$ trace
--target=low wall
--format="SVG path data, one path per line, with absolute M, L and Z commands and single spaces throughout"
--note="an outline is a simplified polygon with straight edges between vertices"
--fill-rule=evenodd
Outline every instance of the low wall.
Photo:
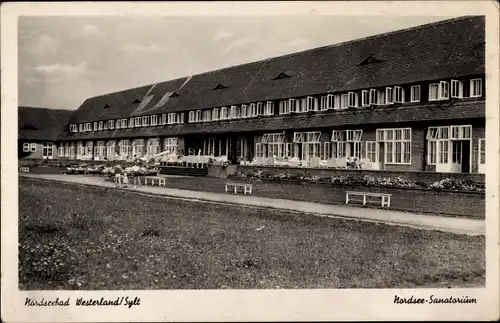
M 210 165 L 208 168 L 208 175 L 209 177 L 222 178 L 226 178 L 233 175 L 237 173 L 238 166 L 234 165 L 230 165 L 226 167 L 223 167 L 219 165 Z
M 446 178 L 455 178 L 465 180 L 471 180 L 478 183 L 485 183 L 485 175 L 477 173 L 443 173 L 433 172 L 411 171 L 400 172 L 394 171 L 361 170 L 353 169 L 331 169 L 311 168 L 279 167 L 244 166 L 237 166 L 237 171 L 244 173 L 261 171 L 272 174 L 280 174 L 288 173 L 292 175 L 297 175 L 304 174 L 305 172 L 309 173 L 313 176 L 326 177 L 343 176 L 352 175 L 350 176 L 370 175 L 376 177 L 390 177 L 392 178 L 401 177 L 408 180 L 416 182 L 422 182 L 427 184 L 431 184 Z

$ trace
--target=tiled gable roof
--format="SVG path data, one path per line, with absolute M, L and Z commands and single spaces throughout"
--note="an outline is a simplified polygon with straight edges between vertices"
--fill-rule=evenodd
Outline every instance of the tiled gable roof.
M 242 65 L 231 67 L 157 84 L 151 91 L 151 85 L 87 99 L 70 121 L 76 123 L 158 113 L 185 111 L 261 101 L 333 92 L 364 89 L 372 87 L 403 84 L 463 76 L 484 74 L 484 17 L 463 17 L 445 21 L 310 50 Z M 149 91 L 153 97 L 139 112 L 133 103 L 134 99 L 143 97 Z M 180 96 L 162 100 L 167 92 L 175 92 Z M 362 64 L 371 57 L 380 62 Z M 214 91 L 214 87 L 221 84 L 228 88 Z M 281 73 L 291 76 L 276 79 Z M 102 109 L 105 104 L 111 105 L 109 109 Z
M 64 110 L 40 108 L 28 107 L 18 107 L 18 138 L 25 140 L 42 140 L 55 141 L 63 129 L 70 117 L 75 111 L 71 110 Z

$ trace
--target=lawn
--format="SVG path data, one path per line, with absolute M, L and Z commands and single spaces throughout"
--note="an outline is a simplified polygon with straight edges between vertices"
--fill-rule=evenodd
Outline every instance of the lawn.
M 485 237 L 474 237 L 355 221 L 319 217 L 289 212 L 170 199 L 108 189 L 20 178 L 19 243 L 19 289 L 76 289 L 80 290 L 113 289 L 216 289 L 223 288 L 246 289 L 291 288 L 404 288 L 436 286 L 484 285 L 485 263 Z

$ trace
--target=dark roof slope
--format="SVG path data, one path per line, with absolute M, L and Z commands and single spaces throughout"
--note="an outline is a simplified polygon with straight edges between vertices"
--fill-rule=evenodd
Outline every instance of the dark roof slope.
M 462 17 L 319 48 L 222 69 L 162 83 L 100 96 L 86 100 L 71 119 L 72 123 L 101 120 L 144 114 L 185 111 L 247 103 L 271 99 L 277 99 L 382 86 L 451 78 L 461 76 L 484 74 L 485 27 L 484 16 L 477 17 Z M 179 96 L 168 98 L 157 104 L 168 92 L 175 92 Z M 133 104 L 134 98 L 138 98 L 143 102 Z M 223 85 L 228 88 L 215 89 L 218 85 Z M 282 72 L 287 76 L 276 79 Z M 136 109 L 139 104 L 144 105 L 140 110 Z M 144 97 L 149 92 L 152 97 Z M 103 109 L 107 103 L 110 107 Z
M 75 111 L 71 110 L 64 110 L 30 107 L 18 107 L 18 139 L 29 140 L 40 140 L 55 141 L 67 123 L 70 117 Z

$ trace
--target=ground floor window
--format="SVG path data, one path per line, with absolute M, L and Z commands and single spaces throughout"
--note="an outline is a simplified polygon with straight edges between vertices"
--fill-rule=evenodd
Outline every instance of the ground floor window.
M 30 144 L 28 143 L 23 143 L 23 152 L 29 152 L 30 150 Z
M 85 154 L 87 157 L 92 156 L 93 148 L 93 143 L 92 141 L 88 141 L 85 146 Z
M 202 155 L 207 156 L 215 156 L 215 139 L 204 139 L 202 145 Z
M 411 128 L 396 128 L 394 129 L 377 129 L 377 142 L 383 143 L 384 150 L 385 154 L 384 164 L 411 164 Z
M 144 150 L 144 139 L 136 139 L 132 141 L 132 156 L 135 157 L 142 157 Z
M 485 140 L 484 138 L 478 140 L 478 152 L 479 156 L 478 157 L 478 161 L 480 165 L 485 165 L 486 163 L 486 153 L 485 148 L 486 148 L 485 144 Z
M 45 158 L 52 159 L 53 157 L 53 143 L 51 142 L 44 142 L 43 144 L 42 157 Z
M 371 162 L 378 162 L 377 159 L 378 154 L 377 153 L 377 142 L 375 141 L 366 141 L 366 158 Z
M 106 147 L 108 159 L 113 159 L 116 154 L 116 142 L 114 141 L 109 141 L 106 143 Z
M 94 155 L 100 159 L 103 159 L 105 156 L 106 158 L 106 149 L 105 142 L 103 141 L 98 141 L 97 144 L 94 149 Z
M 470 172 L 471 139 L 472 127 L 469 125 L 461 125 L 459 126 L 452 126 L 430 127 L 428 129 L 426 137 L 427 143 L 427 163 L 430 165 L 436 165 L 436 171 L 441 172 Z
M 171 138 L 165 138 L 164 141 L 164 150 L 169 152 L 170 153 L 177 153 L 178 151 L 178 138 L 174 137 L 169 137 Z
M 321 132 L 294 132 L 294 157 L 300 158 L 302 160 L 309 160 L 316 157 L 321 158 Z
M 130 155 L 131 153 L 131 149 L 129 140 L 120 140 L 119 143 L 119 155 L 125 157 L 131 156 Z
M 63 157 L 65 153 L 65 148 L 63 144 L 59 144 L 61 145 L 58 148 L 58 157 Z
M 332 136 L 332 158 L 343 158 L 356 157 L 361 160 L 362 152 L 362 138 L 363 130 L 343 130 L 341 131 L 333 131 Z
M 147 145 L 147 155 L 149 155 L 149 156 L 158 154 L 160 149 L 159 144 L 159 139 L 157 138 L 152 138 L 154 139 L 149 139 Z

